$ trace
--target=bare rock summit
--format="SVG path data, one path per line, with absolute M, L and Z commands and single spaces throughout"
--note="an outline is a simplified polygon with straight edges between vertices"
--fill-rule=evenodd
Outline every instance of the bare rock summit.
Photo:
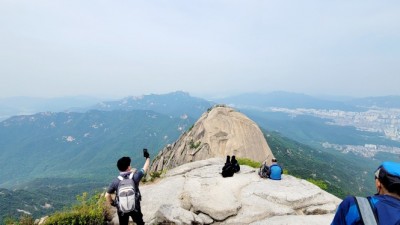
M 257 170 L 242 164 L 240 172 L 231 177 L 224 178 L 219 174 L 224 163 L 224 158 L 213 158 L 185 164 L 170 170 L 159 181 L 141 186 L 142 200 L 141 204 L 144 221 L 148 224 L 208 224 L 259 225 L 263 224 L 280 225 L 313 225 L 330 224 L 340 199 L 328 193 L 311 183 L 307 181 L 284 174 L 281 181 L 259 178 Z
M 232 108 L 222 105 L 216 105 L 203 114 L 193 126 L 193 127 L 183 134 L 177 141 L 163 149 L 155 158 L 151 166 L 150 171 L 158 171 L 167 170 L 191 162 L 218 157 L 225 157 L 228 155 L 234 155 L 239 158 L 248 158 L 258 162 L 269 161 L 274 157 L 262 132 L 256 123 L 249 119 L 248 117 Z

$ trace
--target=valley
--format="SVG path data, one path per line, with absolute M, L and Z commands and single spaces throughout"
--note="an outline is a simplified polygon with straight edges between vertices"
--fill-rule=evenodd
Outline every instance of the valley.
M 305 108 L 289 109 L 287 108 L 272 108 L 268 109 L 265 109 L 265 111 L 277 112 L 283 112 L 288 114 L 293 117 L 300 115 L 308 115 L 331 120 L 330 124 L 340 126 L 351 126 L 361 131 L 375 132 L 391 140 L 400 141 L 400 113 L 400 109 L 396 108 L 372 108 L 365 111 L 359 112 L 336 110 L 307 109 Z
M 76 196 L 89 190 L 103 190 L 116 173 L 115 160 L 123 154 L 133 157 L 132 166 L 138 168 L 143 164 L 141 157 L 135 157 L 143 147 L 148 147 L 153 157 L 167 145 L 172 143 L 191 127 L 200 116 L 216 103 L 181 92 L 175 92 L 164 95 L 146 95 L 139 97 L 130 97 L 116 101 L 104 102 L 67 112 L 40 112 L 29 115 L 13 116 L 0 122 L 0 162 L 3 167 L 0 173 L 0 181 L 2 209 L 2 217 L 9 216 L 17 217 L 23 214 L 30 213 L 36 217 L 60 209 L 66 205 L 73 203 Z M 274 94 L 272 99 L 282 99 L 274 102 L 266 96 L 262 98 L 250 95 L 246 106 L 238 104 L 234 99 L 215 101 L 222 104 L 233 105 L 257 124 L 263 131 L 271 150 L 291 175 L 306 179 L 315 179 L 325 182 L 329 192 L 341 197 L 351 194 L 356 195 L 365 195 L 374 193 L 373 172 L 382 160 L 398 160 L 400 155 L 399 128 L 399 108 L 379 108 L 364 104 L 362 108 L 344 103 L 317 100 L 301 95 L 295 95 L 297 104 L 303 103 L 309 107 L 289 107 L 290 101 L 285 102 L 287 95 L 280 97 Z M 8 207 L 6 203 L 21 193 L 29 199 L 30 203 L 24 202 Z M 308 99 L 306 104 L 301 99 Z M 251 101 L 258 98 L 258 102 Z

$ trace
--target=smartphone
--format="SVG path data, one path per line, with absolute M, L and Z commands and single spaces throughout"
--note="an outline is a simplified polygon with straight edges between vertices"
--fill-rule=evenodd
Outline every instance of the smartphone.
M 146 148 L 143 148 L 143 155 L 146 159 L 149 158 L 149 154 Z

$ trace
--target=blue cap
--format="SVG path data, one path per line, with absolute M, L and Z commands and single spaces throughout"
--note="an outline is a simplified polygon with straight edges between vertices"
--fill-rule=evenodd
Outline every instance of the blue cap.
M 375 174 L 375 178 L 379 180 L 387 189 L 388 191 L 394 193 L 398 193 L 400 196 L 400 163 L 392 162 L 383 162 L 378 168 Z
M 383 168 L 385 169 L 387 173 L 391 175 L 396 177 L 400 177 L 400 163 L 392 162 L 383 162 L 379 168 L 377 169 Z

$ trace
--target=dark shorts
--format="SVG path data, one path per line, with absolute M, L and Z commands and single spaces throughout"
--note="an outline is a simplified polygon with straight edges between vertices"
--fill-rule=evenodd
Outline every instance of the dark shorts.
M 118 211 L 119 224 L 122 225 L 128 225 L 129 221 L 129 217 L 131 217 L 133 221 L 134 222 L 138 225 L 144 225 L 143 216 L 143 215 L 139 210 L 138 212 L 134 211 L 128 213 L 124 213 L 124 214 Z

